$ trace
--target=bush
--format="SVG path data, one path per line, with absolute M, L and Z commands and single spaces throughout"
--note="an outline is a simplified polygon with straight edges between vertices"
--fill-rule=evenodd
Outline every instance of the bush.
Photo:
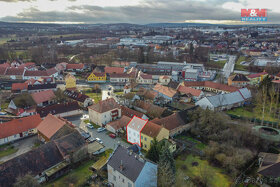
M 181 167 L 182 170 L 187 170 L 187 166 L 183 164 Z

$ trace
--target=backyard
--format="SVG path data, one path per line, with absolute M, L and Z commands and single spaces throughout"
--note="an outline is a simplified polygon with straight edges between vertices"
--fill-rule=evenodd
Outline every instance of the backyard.
M 182 135 L 180 135 L 176 137 L 176 139 L 183 140 L 191 141 L 192 142 L 196 144 L 195 147 L 201 150 L 205 149 L 207 145 L 201 142 L 200 141 L 188 136 Z
M 12 145 L 7 144 L 5 145 L 0 146 L 0 158 L 10 155 L 18 151 L 18 149 L 13 147 Z
M 227 187 L 231 186 L 231 181 L 229 177 L 225 174 L 224 174 L 222 169 L 211 166 L 208 162 L 208 161 L 200 159 L 198 156 L 188 155 L 183 154 L 178 157 L 175 162 L 176 164 L 176 186 L 188 186 L 189 183 L 192 183 L 190 179 L 195 180 L 200 177 L 200 180 L 206 180 L 208 185 L 206 186 L 219 187 Z
M 95 103 L 98 103 L 101 99 L 102 101 L 102 94 L 100 93 L 86 93 L 84 94 L 88 96 L 93 99 L 94 99 Z

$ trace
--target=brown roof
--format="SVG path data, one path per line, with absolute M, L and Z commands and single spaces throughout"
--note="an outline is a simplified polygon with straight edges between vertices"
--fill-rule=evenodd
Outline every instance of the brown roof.
M 163 127 L 150 121 L 144 126 L 144 127 L 141 132 L 142 133 L 150 137 L 154 137 L 153 138 L 157 137 L 157 136 L 162 128 Z
M 41 116 L 37 114 L 37 115 L 30 116 L 18 119 L 15 119 L 11 121 L 0 124 L 0 139 L 7 137 L 24 132 L 30 130 L 28 129 L 33 129 L 37 127 L 41 122 L 43 120 L 39 117 Z
M 107 126 L 110 126 L 116 130 L 120 129 L 124 127 L 126 127 L 126 125 L 130 122 L 131 118 L 124 115 L 119 119 L 114 121 L 113 121 L 107 124 Z
M 141 77 L 144 79 L 152 79 L 152 75 L 148 74 L 141 73 L 140 76 Z
M 84 68 L 84 64 L 67 64 L 66 67 L 66 69 L 83 69 Z
M 128 78 L 131 76 L 128 74 L 122 73 L 118 73 L 116 74 L 115 72 L 114 74 L 110 74 L 110 78 Z
M 171 115 L 160 119 L 157 118 L 151 121 L 152 122 L 160 125 L 169 130 L 172 130 L 178 127 L 186 124 L 180 116 L 179 113 L 175 113 Z
M 229 77 L 229 79 L 233 81 L 248 82 L 250 81 L 245 75 L 241 74 L 236 74 Z
M 62 120 L 62 119 L 55 116 L 51 114 L 50 114 L 38 125 L 37 130 L 45 136 L 50 139 L 54 134 L 66 124 L 66 121 Z
M 7 68 L 8 67 L 0 67 L 0 75 L 5 75 Z
M 124 72 L 124 68 L 120 67 L 105 67 L 104 70 L 105 68 L 105 73 L 111 74 L 115 74 L 113 73 L 118 74 L 122 74 Z
M 149 89 L 143 88 L 139 88 L 139 92 L 138 90 L 137 95 L 142 96 L 146 99 L 149 99 L 154 100 L 155 98 L 158 94 L 157 92 Z
M 100 113 L 102 113 L 115 109 L 120 107 L 120 105 L 112 98 L 111 98 L 104 100 L 100 101 L 96 104 L 89 106 L 88 108 Z
M 162 116 L 162 115 L 166 109 L 167 108 L 163 108 L 158 106 L 145 101 L 140 100 L 136 100 L 134 103 L 135 106 L 143 109 L 147 111 L 146 114 L 150 117 L 158 117 Z
M 124 115 L 131 118 L 134 116 L 141 117 L 139 118 L 143 117 L 144 114 L 140 112 L 134 110 L 124 106 L 121 106 L 121 112 L 122 116 Z
M 104 77 L 106 74 L 103 72 L 93 72 L 94 75 L 98 77 Z
M 24 76 L 48 76 L 47 71 L 40 71 L 36 70 L 38 71 L 25 71 Z
M 278 178 L 276 177 L 280 177 L 280 154 L 267 153 L 261 152 L 258 156 L 263 158 L 263 162 L 261 164 L 260 168 L 258 169 L 258 173 L 264 176 Z
M 219 90 L 230 92 L 234 92 L 238 90 L 238 88 L 233 86 L 229 86 L 224 84 L 217 83 L 209 81 L 185 81 L 184 84 L 184 86 L 189 87 L 207 87 Z
M 46 70 L 48 76 L 50 76 L 56 73 L 57 73 L 57 71 L 55 67 L 51 68 Z
M 179 92 L 186 94 L 190 94 L 194 96 L 198 96 L 196 97 L 200 96 L 200 95 L 202 91 L 200 90 L 189 87 L 183 86 L 180 85 L 178 89 Z
M 13 83 L 12 86 L 12 91 L 16 91 L 27 90 L 28 86 L 28 84 L 26 83 Z
M 6 70 L 6 74 L 4 75 L 23 75 L 24 71 L 24 68 L 9 68 Z
M 54 98 L 55 98 L 55 94 L 54 94 L 53 90 L 45 90 L 47 91 L 35 92 L 37 93 L 32 93 L 31 96 L 37 105 L 38 104 L 43 103 L 43 102 L 51 100 Z
M 164 86 L 160 84 L 156 84 L 153 89 L 158 92 L 163 94 L 171 98 L 175 96 L 174 95 L 178 92 L 177 91 L 169 87 Z
M 260 76 L 268 74 L 267 72 L 259 72 L 261 73 L 252 74 L 248 75 L 248 78 L 253 78 L 260 77 Z

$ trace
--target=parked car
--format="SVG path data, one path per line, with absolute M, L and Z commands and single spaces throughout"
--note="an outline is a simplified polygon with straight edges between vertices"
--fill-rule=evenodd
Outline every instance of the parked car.
M 81 134 L 84 138 L 86 140 L 91 137 L 90 133 L 88 132 L 81 132 Z
M 92 137 L 91 137 L 86 140 L 90 143 L 91 143 L 95 141 L 96 141 L 96 139 Z
M 105 128 L 101 127 L 97 129 L 97 132 L 102 132 L 106 130 Z
M 96 141 L 100 143 L 101 144 L 103 144 L 102 140 L 100 138 L 96 138 Z
M 114 139 L 116 138 L 116 135 L 113 133 L 112 133 L 108 135 L 110 136 L 110 137 Z
M 92 124 L 88 123 L 87 122 L 86 127 L 87 127 L 91 129 L 93 129 L 94 128 Z

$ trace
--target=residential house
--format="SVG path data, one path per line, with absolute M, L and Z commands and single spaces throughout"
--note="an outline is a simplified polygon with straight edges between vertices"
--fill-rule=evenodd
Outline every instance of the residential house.
M 102 72 L 99 73 L 93 72 L 88 76 L 87 81 L 87 82 L 92 83 L 105 83 L 106 81 L 106 73 Z
M 14 80 L 17 79 L 21 79 L 19 80 L 23 79 L 23 77 L 25 70 L 24 68 L 7 68 L 6 72 L 5 73 L 5 78 Z
M 204 94 L 202 90 L 196 89 L 193 88 L 180 85 L 181 86 L 179 86 L 177 91 L 182 95 L 186 95 L 190 94 L 193 100 L 196 101 L 200 99 L 200 98 L 204 96 Z
M 69 73 L 65 76 L 65 81 L 66 87 L 65 85 L 66 90 L 75 90 L 76 88 L 76 80 L 75 76 Z
M 135 100 L 133 103 L 133 108 L 138 111 L 145 114 L 149 117 L 152 118 L 154 118 L 159 117 L 157 118 L 163 117 L 169 114 L 168 110 L 166 108 L 160 107 L 149 102 L 140 100 Z
M 173 89 L 166 86 L 164 86 L 160 84 L 156 84 L 153 89 L 155 91 L 158 93 L 158 97 L 160 97 L 164 98 L 165 101 L 168 102 L 173 100 L 177 95 L 177 91 Z
M 54 90 L 45 90 L 47 91 L 36 92 L 31 94 L 32 99 L 33 99 L 37 106 L 42 107 L 42 106 L 46 106 L 50 104 L 53 104 L 54 103 L 55 95 L 53 91 Z
M 191 88 L 199 89 L 205 91 L 213 92 L 218 93 L 229 93 L 237 91 L 239 88 L 232 86 L 227 85 L 214 82 L 208 81 L 184 81 L 181 85 L 188 87 L 193 87 Z
M 265 177 L 272 178 L 279 178 L 280 176 L 280 154 L 270 153 L 260 152 L 258 156 L 259 158 L 259 167 L 257 173 Z
M 25 71 L 22 79 L 25 80 L 33 79 L 37 80 L 41 78 L 53 77 L 53 78 L 58 76 L 58 73 L 55 68 L 50 68 L 52 69 L 49 69 L 45 71 L 38 71 L 40 70 L 31 71 L 27 70 Z
M 71 122 L 67 121 L 67 120 L 60 117 L 57 117 L 51 114 L 48 114 L 44 119 L 38 126 L 37 128 L 38 132 L 38 139 L 43 142 L 48 142 L 52 140 L 54 140 L 71 133 L 75 130 L 74 127 Z
M 23 83 L 13 83 L 12 86 L 11 91 L 14 93 L 30 92 L 29 93 L 44 91 L 47 90 L 51 90 L 56 91 L 57 89 L 57 84 L 55 83 L 49 82 L 45 82 L 45 80 L 36 80 L 32 78 L 28 80 Z
M 129 82 L 130 82 L 130 75 L 125 73 L 120 73 L 122 74 L 110 74 L 110 82 L 112 83 L 116 83 L 125 84 Z
M 131 92 L 131 88 L 132 88 L 130 84 L 126 84 L 123 89 L 123 93 L 126 94 Z
M 165 76 L 159 76 L 159 83 L 163 85 L 168 85 L 171 80 L 171 76 L 163 75 Z
M 113 74 L 123 74 L 124 72 L 124 68 L 122 67 L 108 67 L 108 66 L 104 68 L 106 74 L 110 75 L 111 76 Z
M 146 115 L 140 112 L 129 108 L 124 106 L 120 106 L 121 108 L 121 113 L 123 117 L 124 115 L 130 118 L 131 118 L 135 116 L 140 117 L 138 118 L 145 119 L 143 120 L 149 119 Z
M 112 186 L 117 187 L 122 187 L 126 186 L 131 187 L 143 187 L 141 186 L 150 187 L 157 186 L 157 165 L 147 160 L 119 145 L 114 151 L 109 159 L 107 163 L 108 181 Z
M 81 64 L 67 64 L 66 67 L 66 71 L 75 72 L 81 72 L 85 69 L 85 65 L 80 63 Z
M 110 98 L 105 100 L 100 101 L 96 104 L 94 104 L 88 107 L 89 111 L 89 119 L 94 123 L 100 126 L 106 125 L 109 122 L 116 120 L 116 119 L 121 117 L 121 112 L 120 105 L 116 102 L 114 98 Z
M 142 73 L 140 70 L 136 79 L 136 83 L 141 84 L 153 84 L 153 79 L 152 75 Z
M 69 169 L 70 163 L 75 163 L 87 157 L 87 145 L 85 141 L 77 131 L 67 135 L 53 141 L 47 143 L 20 155 L 5 162 L 0 165 L 0 187 L 13 186 L 13 185 L 18 177 L 23 177 L 28 173 L 36 179 L 40 183 L 47 181 L 52 180 L 65 174 Z
M 77 101 L 80 106 L 85 108 L 93 104 L 93 100 L 88 96 L 78 92 L 71 90 L 73 91 L 67 90 L 65 90 L 64 92 L 64 96 L 65 95 L 69 98 L 75 101 Z
M 145 89 L 147 88 L 140 87 L 137 93 L 136 94 L 143 100 L 148 100 L 155 101 L 155 100 L 158 95 L 158 93 L 157 92 L 150 89 Z
M 69 102 L 65 103 L 55 104 L 48 106 L 36 109 L 37 113 L 43 118 L 47 116 L 49 114 L 51 114 L 55 116 L 64 117 L 69 117 L 78 115 L 82 115 L 83 114 L 83 110 L 80 107 L 77 101 L 73 101 L 75 102 Z
M 42 120 L 39 115 L 35 115 L 31 116 L 25 117 L 18 119 L 14 119 L 10 121 L 0 124 L 0 145 L 15 141 L 20 139 L 37 133 L 37 127 L 40 123 Z
M 250 83 L 250 81 L 245 75 L 241 74 L 237 74 L 230 76 L 228 79 L 228 85 L 230 86 L 234 86 L 241 87 L 245 86 Z
M 169 136 L 172 137 L 181 134 L 181 133 L 190 129 L 192 124 L 189 118 L 188 111 L 189 110 L 185 110 L 183 111 L 177 112 L 173 114 L 166 117 L 159 119 L 160 118 L 156 118 L 150 121 L 156 124 L 160 125 L 169 131 Z
M 168 87 L 173 88 L 174 90 L 178 90 L 177 89 L 180 84 L 179 82 L 171 81 L 170 81 L 167 86 Z
M 235 92 L 224 94 L 220 94 L 203 98 L 195 103 L 196 106 L 199 106 L 204 109 L 208 108 L 209 109 L 215 111 L 228 110 L 235 107 L 239 107 L 244 105 L 246 101 L 247 101 L 252 97 L 251 94 L 250 90 L 249 90 L 246 88 L 242 88 Z
M 260 72 L 262 73 L 251 74 L 246 77 L 250 80 L 250 84 L 255 85 L 260 83 L 264 78 L 268 76 L 268 73 L 266 72 Z
M 160 141 L 164 139 L 168 139 L 169 137 L 169 131 L 165 128 L 161 126 L 150 121 L 148 121 L 146 125 L 144 127 L 141 132 L 141 140 L 142 148 L 147 151 L 149 150 L 154 139 L 155 139 L 158 141 Z
M 127 133 L 127 141 L 132 144 L 138 144 L 141 148 L 141 132 L 145 125 L 147 124 L 148 120 L 145 120 L 140 118 L 136 116 L 135 115 L 127 125 L 126 129 Z
M 6 78 L 5 75 L 8 68 L 9 67 L 4 67 L 0 66 L 0 79 L 2 79 Z
M 126 127 L 129 122 L 130 122 L 131 118 L 124 115 L 121 118 L 114 121 L 110 122 L 106 125 L 106 129 L 111 132 L 114 133 L 123 132 L 121 133 L 125 132 L 123 131 Z

